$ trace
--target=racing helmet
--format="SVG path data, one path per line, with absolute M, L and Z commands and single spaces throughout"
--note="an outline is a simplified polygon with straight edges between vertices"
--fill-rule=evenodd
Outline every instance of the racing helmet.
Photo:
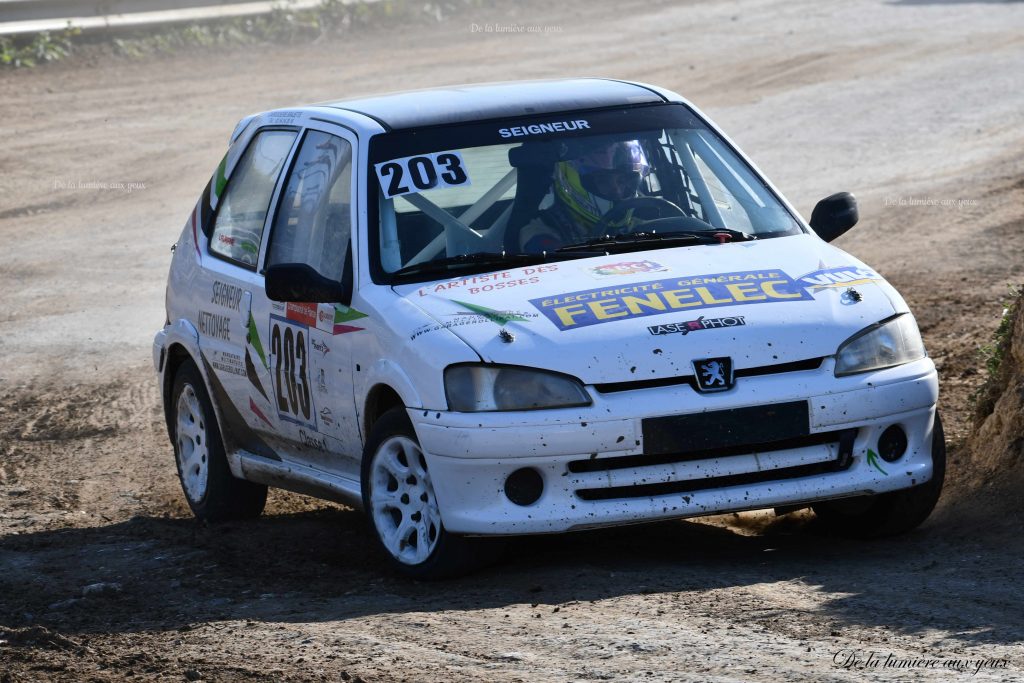
M 615 141 L 593 149 L 579 157 L 556 164 L 553 184 L 555 195 L 577 218 L 587 223 L 596 223 L 611 207 L 614 202 L 637 196 L 641 183 L 651 170 L 639 140 Z

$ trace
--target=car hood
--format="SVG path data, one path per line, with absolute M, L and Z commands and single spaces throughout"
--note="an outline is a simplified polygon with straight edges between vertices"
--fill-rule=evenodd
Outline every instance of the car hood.
M 755 241 L 646 251 L 551 263 L 448 280 L 395 287 L 395 291 L 436 321 L 408 331 L 409 344 L 424 344 L 447 337 L 440 331 L 449 330 L 476 351 L 484 361 L 542 368 L 570 374 L 589 384 L 633 381 L 693 374 L 692 360 L 730 356 L 737 370 L 782 364 L 833 355 L 842 342 L 869 325 L 908 309 L 898 293 L 881 276 L 856 259 L 810 234 Z

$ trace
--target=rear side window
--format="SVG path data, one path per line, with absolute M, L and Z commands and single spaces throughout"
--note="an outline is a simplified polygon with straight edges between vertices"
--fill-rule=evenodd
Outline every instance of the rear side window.
M 276 182 L 297 134 L 293 131 L 272 130 L 260 132 L 251 142 L 234 169 L 218 205 L 210 246 L 210 251 L 252 268 L 256 266 L 265 221 Z
M 312 267 L 323 276 L 341 282 L 351 233 L 352 146 L 345 139 L 312 129 L 306 135 L 298 152 L 278 209 L 271 237 L 268 265 L 287 263 L 303 263 Z

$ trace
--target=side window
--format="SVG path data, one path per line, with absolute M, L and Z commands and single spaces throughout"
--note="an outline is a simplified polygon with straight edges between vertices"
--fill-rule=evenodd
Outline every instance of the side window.
M 267 265 L 283 263 L 305 263 L 327 278 L 341 281 L 351 233 L 351 187 L 352 147 L 346 140 L 323 132 L 311 130 L 306 135 L 298 152 L 274 221 Z
M 273 130 L 259 133 L 252 141 L 232 172 L 225 192 L 219 202 L 210 244 L 210 251 L 249 266 L 255 266 L 257 262 L 264 224 L 276 182 L 297 134 L 292 131 L 282 131 Z

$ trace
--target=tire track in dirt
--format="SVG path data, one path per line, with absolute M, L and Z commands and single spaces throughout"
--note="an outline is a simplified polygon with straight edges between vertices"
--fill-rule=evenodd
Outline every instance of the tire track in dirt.
M 79 525 L 117 521 L 148 510 L 147 501 L 153 496 L 153 480 L 167 482 L 166 465 L 172 461 L 167 454 L 166 437 L 161 435 L 158 391 L 147 367 L 136 371 L 97 385 L 81 384 L 23 387 L 0 398 L 0 410 L 5 417 L 0 435 L 4 445 L 2 494 L 10 500 L 9 510 L 4 513 L 0 528 L 7 532 L 35 526 L 37 513 L 45 518 L 45 525 Z M 160 453 L 152 460 L 145 455 Z

